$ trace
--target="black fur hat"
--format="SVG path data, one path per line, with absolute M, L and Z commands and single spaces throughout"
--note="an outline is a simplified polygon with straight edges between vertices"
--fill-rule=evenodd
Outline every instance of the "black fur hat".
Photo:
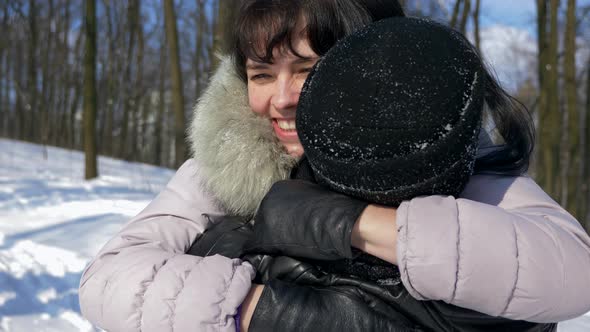
M 296 118 L 298 134 L 317 181 L 337 191 L 375 203 L 394 205 L 413 197 L 432 194 L 458 195 L 463 189 L 473 171 L 483 110 L 485 81 L 482 61 L 473 46 L 458 32 L 429 20 L 399 17 L 379 21 L 352 34 L 335 45 L 315 66 L 304 85 L 299 101 Z

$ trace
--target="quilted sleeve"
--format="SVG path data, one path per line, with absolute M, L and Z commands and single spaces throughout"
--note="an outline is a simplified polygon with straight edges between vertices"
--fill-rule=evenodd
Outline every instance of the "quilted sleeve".
M 542 191 L 534 181 L 526 177 L 474 176 L 460 198 L 437 196 L 419 197 L 403 203 L 398 210 L 398 260 L 403 282 L 411 295 L 420 300 L 441 300 L 448 303 L 482 312 L 489 315 L 534 322 L 556 322 L 576 317 L 590 310 L 590 238 L 577 221 Z
M 207 228 L 207 219 L 202 217 L 202 213 L 219 213 L 214 205 L 199 188 L 195 179 L 198 173 L 193 161 L 188 161 L 179 170 L 164 190 L 147 208 L 125 225 L 121 231 L 105 245 L 83 273 L 79 291 L 80 304 L 83 315 L 94 324 L 110 332 L 127 331 L 235 331 L 234 314 L 248 293 L 254 273 L 253 268 L 247 263 L 217 255 L 203 258 L 184 254 L 195 238 Z

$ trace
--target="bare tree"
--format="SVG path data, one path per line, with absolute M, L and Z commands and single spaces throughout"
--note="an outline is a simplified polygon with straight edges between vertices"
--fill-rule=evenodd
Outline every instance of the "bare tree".
M 133 102 L 132 115 L 132 133 L 131 137 L 129 158 L 132 160 L 139 160 L 138 151 L 138 139 L 140 134 L 141 112 L 146 113 L 145 105 L 142 101 L 145 94 L 142 88 L 144 84 L 144 59 L 145 45 L 144 30 L 141 18 L 141 4 L 140 0 L 137 0 L 136 18 L 136 31 L 138 44 L 135 63 L 136 63 L 136 68 L 133 93 L 132 98 Z
M 540 135 L 539 136 L 540 157 L 536 168 L 542 186 L 555 199 L 559 200 L 558 180 L 559 176 L 558 171 L 559 161 L 560 131 L 561 124 L 559 111 L 557 57 L 558 35 L 558 24 L 557 20 L 559 0 L 537 0 L 538 24 L 539 64 L 538 72 L 540 89 L 538 106 Z
M 49 14 L 44 23 L 42 31 L 45 43 L 44 45 L 40 45 L 42 49 L 41 66 L 41 75 L 42 81 L 41 85 L 40 102 L 38 105 L 38 109 L 39 117 L 35 118 L 41 123 L 38 127 L 39 142 L 45 145 L 47 144 L 50 128 L 49 124 L 50 114 L 52 107 L 53 98 L 50 97 L 50 90 L 53 90 L 55 84 L 53 72 L 53 67 L 51 63 L 53 55 L 54 34 L 52 32 L 52 28 L 51 26 L 55 19 L 54 14 L 54 0 L 48 0 L 47 4 L 49 7 Z
M 160 70 L 159 74 L 158 97 L 157 113 L 155 122 L 154 135 L 156 139 L 154 145 L 154 163 L 157 165 L 162 165 L 162 158 L 163 124 L 166 106 L 165 88 L 166 80 L 166 73 L 165 69 L 167 60 L 166 57 L 165 40 L 163 40 L 161 44 L 159 58 Z
M 37 134 L 36 130 L 38 121 L 37 112 L 37 99 L 38 95 L 37 86 L 37 60 L 38 38 L 37 18 L 38 13 L 36 0 L 29 0 L 29 31 L 30 37 L 28 47 L 28 58 L 27 93 L 22 95 L 25 96 L 25 111 L 26 109 L 25 132 L 26 138 L 31 141 L 36 141 Z
M 465 35 L 466 31 L 467 22 L 471 8 L 471 1 L 469 0 L 463 0 L 464 5 L 463 6 L 463 11 L 462 16 L 459 27 L 459 31 L 461 31 Z
M 84 82 L 79 78 L 83 65 L 80 60 L 82 52 L 82 44 L 84 40 L 85 33 L 79 33 L 76 43 L 74 52 L 76 60 L 74 64 L 73 73 L 73 80 L 70 82 L 73 86 L 73 95 L 71 99 L 71 103 L 69 105 L 66 124 L 67 124 L 67 128 L 66 132 L 68 145 L 67 146 L 71 149 L 77 148 L 76 139 L 77 135 L 76 128 L 76 116 L 82 93 Z
M 207 22 L 207 18 L 205 10 L 205 0 L 197 0 L 197 12 L 195 16 L 196 21 L 196 25 L 198 28 L 196 35 L 196 47 L 194 59 L 194 65 L 196 82 L 195 91 L 195 97 L 199 97 L 201 93 L 202 88 L 201 84 L 202 80 L 202 76 L 206 73 L 203 66 L 204 58 L 206 54 L 204 51 L 204 46 Z
M 229 42 L 231 35 L 231 29 L 239 8 L 239 2 L 236 0 L 225 0 L 219 2 L 217 10 L 217 17 L 215 24 L 213 46 L 213 51 L 216 52 L 226 53 L 229 48 Z M 218 59 L 213 55 L 212 60 L 211 58 L 213 68 L 217 67 L 218 63 Z
M 57 57 L 59 58 L 58 63 L 58 68 L 62 68 L 59 74 L 59 86 L 55 87 L 58 89 L 58 99 L 55 112 L 52 117 L 51 126 L 52 132 L 50 144 L 58 146 L 65 146 L 66 111 L 68 102 L 69 92 L 69 82 L 71 75 L 71 68 L 68 62 L 70 51 L 69 41 L 70 33 L 70 0 L 65 0 L 63 3 L 63 17 L 61 20 L 61 31 L 62 39 L 59 38 L 59 32 L 56 38 L 59 44 L 56 48 Z
M 86 42 L 85 40 L 84 73 L 84 111 L 83 115 L 84 129 L 85 172 L 85 178 L 90 179 L 98 177 L 96 146 L 96 110 L 97 106 L 96 85 L 96 0 L 86 0 L 85 28 Z
M 548 75 L 546 85 L 548 100 L 548 105 L 545 124 L 542 128 L 547 135 L 549 142 L 547 146 L 545 158 L 545 168 L 547 168 L 550 175 L 547 189 L 549 193 L 553 195 L 556 200 L 560 200 L 559 172 L 560 160 L 560 143 L 562 120 L 559 99 L 559 82 L 558 59 L 559 35 L 559 26 L 558 17 L 560 0 L 550 0 L 549 31 L 549 43 L 548 47 L 547 70 Z
M 104 144 L 102 149 L 102 153 L 112 156 L 115 154 L 113 137 L 114 119 L 114 101 L 117 82 L 115 75 L 116 75 L 116 64 L 117 58 L 115 55 L 116 39 L 114 31 L 111 5 L 109 1 L 103 0 L 103 6 L 105 9 L 105 18 L 107 22 L 106 27 L 108 51 L 107 56 L 107 63 L 106 92 L 106 104 L 103 110 L 105 120 L 101 137 Z
M 566 95 L 567 125 L 567 132 L 562 136 L 567 137 L 566 143 L 568 147 L 565 160 L 562 169 L 566 170 L 566 176 L 562 178 L 562 204 L 571 213 L 578 218 L 581 217 L 577 197 L 580 197 L 580 187 L 581 173 L 579 148 L 580 138 L 580 129 L 579 114 L 577 92 L 576 67 L 576 32 L 577 20 L 575 11 L 576 5 L 576 0 L 567 0 L 566 26 L 564 42 L 565 46 L 564 55 L 564 90 Z
M 452 14 L 450 22 L 450 26 L 454 28 L 458 27 L 457 26 L 457 21 L 459 17 L 460 11 L 461 6 L 463 2 L 463 0 L 456 0 L 454 5 Z
M 480 0 L 476 0 L 475 7 L 473 12 L 474 34 L 475 45 L 478 51 L 481 53 L 481 42 L 480 37 L 481 39 L 480 30 L 480 5 L 481 1 Z
M 137 24 L 138 26 L 139 6 L 138 0 L 129 0 L 127 9 L 128 39 L 127 47 L 126 64 L 123 81 L 124 92 L 123 109 L 123 115 L 121 123 L 121 131 L 120 148 L 118 156 L 125 159 L 129 159 L 128 131 L 130 126 L 130 114 L 133 108 L 137 106 L 135 101 L 132 81 L 131 77 L 132 73 L 133 59 L 135 47 Z
M 8 51 L 8 37 L 10 34 L 8 31 L 9 27 L 8 22 L 8 5 L 6 2 L 2 8 L 3 18 L 0 27 L 6 34 L 5 38 L 0 38 L 0 109 L 3 110 L 0 114 L 0 136 L 6 136 L 6 125 L 9 121 L 8 95 L 5 95 L 6 88 L 9 83 L 9 67 L 5 64 L 8 60 L 9 56 Z
M 176 23 L 176 17 L 174 8 L 174 4 L 172 0 L 164 0 L 164 6 L 167 41 L 169 52 L 172 90 L 172 98 L 175 117 L 175 167 L 179 167 L 184 162 L 186 150 L 185 145 L 185 126 L 184 103 L 183 87 L 178 42 L 178 37 Z

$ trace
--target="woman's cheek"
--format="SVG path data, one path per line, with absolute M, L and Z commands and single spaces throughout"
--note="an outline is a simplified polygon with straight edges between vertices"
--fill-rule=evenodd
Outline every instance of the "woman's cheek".
M 249 105 L 253 112 L 259 115 L 265 116 L 269 116 L 268 103 L 268 99 L 265 95 L 263 91 L 254 87 L 249 87 L 248 89 Z

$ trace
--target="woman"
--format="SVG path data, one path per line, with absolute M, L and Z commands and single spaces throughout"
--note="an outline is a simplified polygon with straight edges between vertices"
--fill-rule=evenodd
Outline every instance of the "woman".
M 263 287 L 250 285 L 254 272 L 250 264 L 217 255 L 203 258 L 184 254 L 196 237 L 209 226 L 202 214 L 252 214 L 272 183 L 287 176 L 301 150 L 293 125 L 300 90 L 310 68 L 337 40 L 374 20 L 404 14 L 394 1 L 321 1 L 275 1 L 264 11 L 259 10 L 269 1 L 248 1 L 237 24 L 242 34 L 236 47 L 237 79 L 229 62 L 222 63 L 198 106 L 191 131 L 194 157 L 182 166 L 164 191 L 105 246 L 83 274 L 80 289 L 80 301 L 83 314 L 92 322 L 108 331 L 211 330 L 232 331 L 238 306 L 242 305 L 241 321 L 246 328 Z M 397 210 L 370 205 L 363 210 L 360 218 L 352 212 L 345 222 L 352 237 L 334 238 L 339 254 L 349 255 L 350 245 L 400 266 L 404 284 L 412 296 L 421 299 L 439 300 L 497 316 L 541 322 L 552 322 L 576 316 L 589 309 L 585 272 L 590 270 L 590 240 L 576 221 L 553 201 L 528 177 L 474 176 L 459 199 L 435 196 L 423 197 L 405 202 Z M 507 146 L 479 159 L 479 164 L 497 170 L 515 170 L 527 165 L 530 149 L 529 124 L 524 122 L 522 113 L 514 113 L 509 106 L 490 104 L 490 111 Z M 436 227 L 425 227 L 424 223 L 434 218 L 440 219 Z M 501 241 L 496 243 L 481 235 L 481 229 Z M 450 228 L 457 235 L 449 239 L 441 238 Z M 283 221 L 296 220 L 295 216 L 281 215 Z M 486 275 L 495 272 L 496 278 L 490 283 Z

